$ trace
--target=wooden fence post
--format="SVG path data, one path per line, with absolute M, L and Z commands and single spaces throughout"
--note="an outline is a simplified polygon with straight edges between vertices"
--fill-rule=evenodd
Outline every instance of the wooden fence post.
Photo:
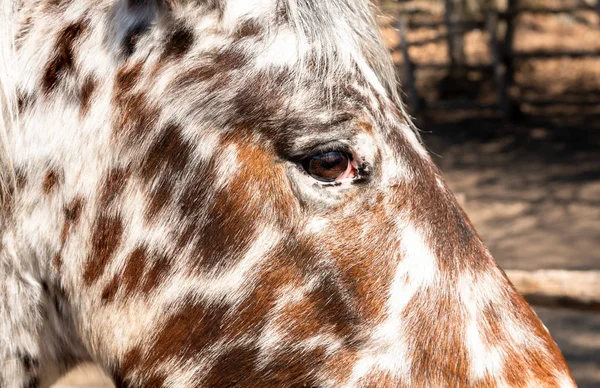
M 506 274 L 517 289 L 531 304 L 542 306 L 571 308 L 586 311 L 600 311 L 600 271 L 543 270 L 532 271 L 512 270 L 507 270 Z
M 459 69 L 463 70 L 466 63 L 464 48 L 464 31 L 459 30 L 458 23 L 464 20 L 464 8 L 461 0 L 445 0 L 444 22 L 446 26 L 448 37 L 448 53 L 451 67 L 451 71 L 455 71 Z
M 508 89 L 506 73 L 507 73 L 505 62 L 502 57 L 502 52 L 497 38 L 498 30 L 498 11 L 489 8 L 486 13 L 486 27 L 489 37 L 489 46 L 494 74 L 494 78 L 497 91 L 497 102 L 506 119 L 511 120 L 510 104 L 508 97 Z
M 404 67 L 403 65 L 405 83 L 406 83 L 408 97 L 412 112 L 415 117 L 421 112 L 421 101 L 416 86 L 415 72 L 414 65 L 410 57 L 409 50 L 409 43 L 407 39 L 406 33 L 408 26 L 407 18 L 405 15 L 401 15 L 398 19 L 398 29 L 400 36 L 400 47 L 403 55 Z
M 506 86 L 507 106 L 507 119 L 514 119 L 516 114 L 519 114 L 514 110 L 518 110 L 517 106 L 513 104 L 509 101 L 510 97 L 510 89 L 513 84 L 515 71 L 513 49 L 515 34 L 515 18 L 517 15 L 518 0 L 508 0 L 508 6 L 505 15 L 504 20 L 506 24 L 506 30 L 502 44 L 501 60 L 504 65 L 504 81 Z

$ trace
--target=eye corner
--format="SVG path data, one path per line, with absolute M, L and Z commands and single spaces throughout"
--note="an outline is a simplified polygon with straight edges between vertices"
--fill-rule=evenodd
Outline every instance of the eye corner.
M 360 178 L 364 181 L 368 180 L 371 176 L 373 172 L 373 168 L 371 164 L 371 163 L 365 161 L 360 164 L 357 168 L 357 173 Z

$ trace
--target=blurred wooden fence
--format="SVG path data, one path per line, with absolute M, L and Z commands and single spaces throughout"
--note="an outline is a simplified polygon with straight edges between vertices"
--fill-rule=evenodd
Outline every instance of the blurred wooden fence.
M 568 308 L 579 310 L 600 312 L 600 271 L 541 270 L 533 271 L 507 270 L 506 274 L 518 290 L 530 304 L 539 306 Z
M 506 8 L 502 9 L 490 5 L 494 1 L 478 0 L 483 8 L 477 17 L 456 16 L 456 4 L 462 0 L 431 0 L 444 3 L 444 16 L 442 20 L 422 21 L 429 13 L 425 10 L 413 9 L 401 10 L 395 15 L 394 28 L 398 30 L 400 41 L 396 47 L 392 47 L 392 51 L 401 52 L 403 58 L 402 75 L 404 92 L 408 95 L 408 100 L 412 113 L 418 116 L 425 108 L 446 109 L 492 109 L 502 113 L 505 118 L 511 120 L 518 114 L 520 104 L 525 103 L 536 106 L 567 105 L 599 105 L 598 101 L 582 98 L 575 100 L 521 97 L 512 96 L 510 91 L 515 82 L 514 77 L 515 66 L 518 62 L 533 59 L 575 58 L 600 57 L 600 51 L 594 50 L 540 50 L 525 52 L 515 51 L 514 47 L 516 16 L 523 14 L 573 14 L 583 11 L 591 11 L 600 14 L 600 0 L 594 5 L 582 2 L 575 6 L 547 8 L 541 7 L 521 6 L 519 0 L 507 0 Z M 465 100 L 426 102 L 419 93 L 417 86 L 415 72 L 423 68 L 436 69 L 447 69 L 451 72 L 486 71 L 494 74 L 495 104 L 479 104 L 474 101 Z M 470 65 L 460 58 L 463 47 L 458 47 L 465 34 L 474 30 L 485 31 L 489 37 L 490 64 Z M 445 42 L 448 50 L 449 63 L 430 63 L 417 65 L 410 55 L 410 48 L 427 45 L 436 42 Z M 439 32 L 435 37 L 409 42 L 406 32 L 412 29 L 431 29 L 439 31 L 440 27 L 445 27 L 445 32 Z M 414 20 L 414 16 L 420 16 L 419 20 Z

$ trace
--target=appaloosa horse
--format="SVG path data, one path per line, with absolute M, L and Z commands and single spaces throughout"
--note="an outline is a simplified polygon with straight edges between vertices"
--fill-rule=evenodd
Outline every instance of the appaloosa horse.
M 2 388 L 46 386 L 76 363 L 90 359 L 100 364 L 120 387 L 505 387 L 574 386 L 565 361 L 545 328 L 493 261 L 416 136 L 398 98 L 391 59 L 380 40 L 368 0 L 3 0 L 1 27 L 2 142 L 1 169 L 4 190 L 1 216 L 0 285 L 0 384 Z

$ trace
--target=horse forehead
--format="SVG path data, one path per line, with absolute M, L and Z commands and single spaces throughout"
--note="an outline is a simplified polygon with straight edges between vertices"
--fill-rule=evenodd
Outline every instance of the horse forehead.
M 241 88 L 257 95 L 257 89 L 266 87 L 265 78 L 280 70 L 280 74 L 288 74 L 287 80 L 271 80 L 271 100 L 287 92 L 277 91 L 277 82 L 288 81 L 285 86 L 294 97 L 288 104 L 304 105 L 305 110 L 315 110 L 314 96 L 319 90 L 339 101 L 348 97 L 347 92 L 352 87 L 368 85 L 380 95 L 386 93 L 368 60 L 371 53 L 358 46 L 357 40 L 373 27 L 368 20 L 357 16 L 358 6 L 341 6 L 343 2 L 335 0 L 316 6 L 323 15 L 315 16 L 315 11 L 302 3 L 289 0 L 213 0 L 202 2 L 175 0 L 167 2 L 170 16 L 166 18 L 157 17 L 159 11 L 151 12 L 160 2 L 142 2 L 130 0 L 105 2 L 101 5 L 75 1 L 61 3 L 62 16 L 58 16 L 56 8 L 48 7 L 39 12 L 53 14 L 58 36 L 54 39 L 52 51 L 73 55 L 74 51 L 85 52 L 96 38 L 88 38 L 105 30 L 109 34 L 105 39 L 110 47 L 116 41 L 125 46 L 143 47 L 137 58 L 151 61 L 151 50 L 160 52 L 156 59 L 156 67 L 145 66 L 142 71 L 156 74 L 157 68 L 172 68 L 172 63 L 177 62 L 176 72 L 190 74 L 170 86 L 174 91 L 196 85 L 220 73 L 240 72 L 242 77 L 230 77 L 231 81 L 249 77 L 253 81 L 239 84 L 234 88 L 226 82 L 211 86 L 211 92 L 227 92 L 232 94 Z M 353 93 L 353 98 L 361 101 L 362 105 L 375 105 L 372 90 L 364 93 Z M 73 66 L 88 72 L 94 66 L 75 59 Z M 208 67 L 197 59 L 206 57 L 210 53 L 215 61 Z M 109 28 L 99 28 L 98 18 L 101 13 Z M 366 44 L 380 43 L 376 32 Z M 307 28 L 322 28 L 327 30 L 317 34 Z M 387 60 L 387 51 L 380 54 L 381 62 Z M 137 35 L 153 35 L 154 38 L 142 39 Z M 149 34 L 152 24 L 161 27 Z M 118 47 L 121 52 L 131 50 L 131 47 Z M 193 96 L 200 90 L 187 88 Z M 267 97 L 263 91 L 262 100 L 267 101 Z M 338 19 L 326 24 L 333 16 Z M 81 25 L 79 29 L 72 28 Z
M 351 42 L 339 42 L 341 37 L 355 34 L 340 27 L 351 20 L 353 14 L 334 7 L 317 6 L 333 14 L 335 8 L 343 22 L 329 28 L 340 33 L 334 48 L 331 40 L 323 40 L 316 34 L 306 43 L 306 31 L 284 17 L 274 26 L 273 17 L 279 18 L 286 9 L 297 17 L 302 13 L 291 9 L 300 5 L 291 0 L 211 1 L 198 3 L 181 0 L 169 2 L 173 17 L 158 21 L 160 26 L 137 43 L 139 50 L 117 65 L 111 105 L 119 112 L 127 112 L 126 119 L 144 124 L 175 119 L 192 125 L 181 125 L 186 138 L 193 130 L 196 134 L 212 121 L 213 128 L 243 127 L 283 141 L 285 146 L 320 143 L 337 138 L 348 139 L 361 133 L 370 140 L 361 144 L 389 142 L 392 138 L 377 136 L 383 126 L 406 134 L 410 140 L 414 137 L 377 76 L 373 67 L 365 61 L 368 54 Z M 61 67 L 59 77 L 51 83 L 53 92 L 57 92 L 57 85 L 67 87 L 65 74 L 86 74 L 91 83 L 82 86 L 81 112 L 85 114 L 89 108 L 86 95 L 96 99 L 109 78 L 94 69 L 94 64 L 83 64 L 83 58 L 102 26 L 96 19 L 103 11 L 108 23 L 126 23 L 120 19 L 111 20 L 109 7 L 74 1 L 65 4 L 85 5 L 95 12 L 72 12 L 56 24 L 56 39 L 51 39 L 55 52 L 64 52 L 73 57 L 71 68 Z M 136 11 L 144 2 L 128 1 L 110 3 L 111 7 L 127 2 L 131 18 L 146 18 L 149 13 Z M 148 108 L 160 119 L 142 118 L 136 119 L 133 114 L 139 111 L 137 102 Z M 181 11 L 191 8 L 207 11 L 186 15 Z M 340 50 L 355 51 L 350 62 Z M 369 28 L 366 20 L 355 26 L 360 30 Z M 307 24 L 324 22 L 303 20 Z M 411 142 L 420 150 L 419 142 Z M 360 120 L 368 125 L 356 125 Z M 255 131 L 258 127 L 269 131 Z M 213 38 L 211 45 L 204 42 Z M 394 139 L 407 141 L 401 136 Z M 336 5 L 342 1 L 332 0 Z

